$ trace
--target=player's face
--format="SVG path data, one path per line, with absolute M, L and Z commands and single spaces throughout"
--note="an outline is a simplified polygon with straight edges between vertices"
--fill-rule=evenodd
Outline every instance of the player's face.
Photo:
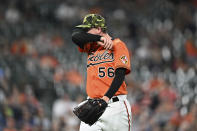
M 101 33 L 101 28 L 91 28 L 88 32 L 88 33 L 98 35 Z

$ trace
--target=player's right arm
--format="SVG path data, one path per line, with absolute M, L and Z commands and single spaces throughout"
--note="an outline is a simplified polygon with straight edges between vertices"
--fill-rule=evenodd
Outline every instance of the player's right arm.
M 102 46 L 106 49 L 110 49 L 112 48 L 112 44 L 110 43 L 112 43 L 111 38 L 108 34 L 106 36 L 102 36 L 94 34 L 88 33 L 87 30 L 85 30 L 80 28 L 76 28 L 73 30 L 72 37 L 72 41 L 82 49 L 84 49 L 85 45 L 89 43 L 98 42 L 96 43 Z
M 88 33 L 84 30 L 79 28 L 75 28 L 73 31 L 72 36 L 72 41 L 82 49 L 83 49 L 86 44 L 94 42 L 101 41 L 101 37 L 100 35 L 96 35 Z

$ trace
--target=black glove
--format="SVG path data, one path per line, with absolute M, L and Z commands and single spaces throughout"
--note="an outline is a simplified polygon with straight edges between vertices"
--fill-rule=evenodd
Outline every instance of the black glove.
M 73 111 L 74 113 L 79 119 L 87 124 L 91 125 L 90 126 L 94 124 L 100 117 L 104 112 L 108 104 L 104 101 L 106 100 L 100 99 L 89 99 L 85 101 L 80 104 L 76 107 L 75 107 Z

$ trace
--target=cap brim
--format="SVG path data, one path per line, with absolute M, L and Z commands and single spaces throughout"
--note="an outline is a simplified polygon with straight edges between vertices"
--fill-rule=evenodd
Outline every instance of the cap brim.
M 79 25 L 75 27 L 82 28 L 92 28 L 88 25 Z

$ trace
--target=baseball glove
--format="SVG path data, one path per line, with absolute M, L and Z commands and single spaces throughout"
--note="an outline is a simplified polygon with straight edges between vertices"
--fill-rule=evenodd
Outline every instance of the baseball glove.
M 76 107 L 75 107 L 73 111 L 74 113 L 79 119 L 87 124 L 91 125 L 90 126 L 94 124 L 100 117 L 104 112 L 108 104 L 102 99 L 89 99 L 81 103 Z

